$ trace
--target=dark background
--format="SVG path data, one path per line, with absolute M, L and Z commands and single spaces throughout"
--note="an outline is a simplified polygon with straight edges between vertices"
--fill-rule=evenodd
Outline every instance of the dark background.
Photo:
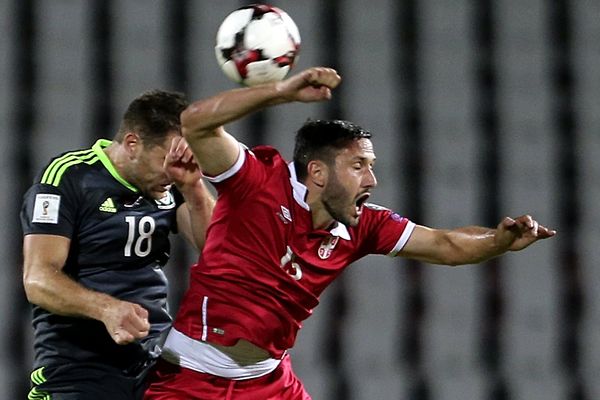
M 345 80 L 330 103 L 281 105 L 232 125 L 227 129 L 248 145 L 272 143 L 290 158 L 293 134 L 306 118 L 345 118 L 374 131 L 379 186 L 371 200 L 395 209 L 420 224 L 448 228 L 471 224 L 495 226 L 503 216 L 529 213 L 560 232 L 557 238 L 482 265 L 457 268 L 432 267 L 405 260 L 371 256 L 353 266 L 325 294 L 313 317 L 308 320 L 293 351 L 295 367 L 315 399 L 353 400 L 390 399 L 429 400 L 480 399 L 507 400 L 592 400 L 600 398 L 600 272 L 595 262 L 599 259 L 600 97 L 600 2 L 593 0 L 290 0 L 273 2 L 295 19 L 303 38 L 298 70 L 318 64 L 336 67 Z M 135 0 L 0 0 L 0 152 L 2 197 L 0 215 L 4 269 L 0 283 L 0 386 L 5 399 L 26 398 L 31 357 L 30 313 L 21 284 L 21 234 L 17 216 L 22 196 L 35 174 L 50 157 L 65 150 L 89 146 L 98 137 L 111 138 L 126 104 L 141 92 L 151 88 L 182 90 L 193 100 L 234 86 L 220 71 L 214 58 L 214 37 L 219 24 L 230 11 L 248 2 L 235 1 Z M 187 281 L 187 268 L 196 257 L 177 239 L 169 268 L 175 308 Z

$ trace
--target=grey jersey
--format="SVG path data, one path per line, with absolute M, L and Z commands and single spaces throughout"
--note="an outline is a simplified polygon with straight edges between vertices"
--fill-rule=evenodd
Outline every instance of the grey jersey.
M 35 332 L 35 367 L 62 364 L 77 361 L 101 362 L 126 370 L 151 357 L 155 357 L 160 334 L 170 326 L 171 319 L 166 307 L 167 283 L 162 268 L 169 258 L 170 245 L 168 235 L 176 229 L 176 210 L 183 200 L 176 191 L 170 191 L 162 200 L 155 200 L 144 196 L 118 174 L 103 150 L 111 142 L 100 139 L 92 148 L 65 153 L 53 159 L 40 174 L 25 195 L 21 215 L 23 234 L 48 234 L 65 236 L 71 239 L 69 255 L 63 271 L 84 286 L 141 305 L 148 310 L 151 329 L 148 337 L 125 346 L 116 345 L 101 322 L 89 319 L 67 317 L 53 314 L 37 306 L 33 306 L 33 325 Z

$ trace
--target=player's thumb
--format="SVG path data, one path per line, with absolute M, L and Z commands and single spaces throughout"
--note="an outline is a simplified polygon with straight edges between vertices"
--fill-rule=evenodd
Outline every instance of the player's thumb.
M 514 231 L 517 227 L 516 221 L 510 217 L 506 217 L 498 224 L 496 232 L 496 242 L 500 247 L 504 248 L 509 246 L 514 241 L 515 237 L 515 233 Z

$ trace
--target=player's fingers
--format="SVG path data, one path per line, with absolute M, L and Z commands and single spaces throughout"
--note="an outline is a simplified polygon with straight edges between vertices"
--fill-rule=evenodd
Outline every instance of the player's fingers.
M 329 99 L 332 97 L 331 90 L 329 87 L 323 86 L 319 88 L 320 92 L 320 97 L 325 99 Z
M 530 229 L 533 236 L 537 236 L 538 235 L 539 223 L 537 221 L 533 220 L 532 221 L 532 225 Z
M 139 331 L 145 331 L 149 330 L 150 326 L 148 319 L 148 311 L 142 307 L 136 304 L 135 307 L 135 318 L 132 318 L 132 324 L 134 328 Z
M 534 222 L 533 218 L 529 215 L 524 215 L 520 217 L 517 220 L 521 223 L 528 229 L 533 229 L 534 227 Z
M 181 161 L 185 163 L 189 163 L 194 162 L 194 159 L 193 154 L 189 146 L 187 146 L 181 157 Z
M 141 338 L 146 336 L 149 332 L 150 325 L 146 319 L 136 316 L 131 318 L 120 326 L 118 332 L 124 332 L 124 334 L 130 336 L 132 340 L 136 338 Z
M 112 335 L 113 339 L 116 343 L 120 345 L 124 345 L 130 343 L 135 339 L 132 334 L 121 328 L 118 328 Z
M 553 236 L 556 234 L 556 230 L 550 229 L 544 226 L 540 225 L 538 227 L 538 237 L 541 238 L 548 238 Z
M 185 152 L 188 147 L 188 145 L 186 141 L 180 136 L 176 136 L 172 141 L 171 150 L 170 148 L 169 155 L 172 160 L 180 160 L 182 156 Z
M 509 217 L 505 217 L 501 222 L 500 224 L 501 228 L 508 230 L 512 229 L 511 228 L 516 226 L 516 222 L 515 219 Z
M 169 153 L 175 153 L 178 146 L 179 146 L 180 138 L 178 135 L 171 140 L 171 144 L 169 149 Z
M 173 162 L 177 159 L 176 152 L 176 151 L 178 144 L 177 138 L 173 138 L 169 150 L 166 155 L 165 158 L 163 166 L 165 167 Z
M 187 141 L 182 137 L 178 137 L 178 139 L 177 154 L 182 155 L 185 153 L 189 146 L 188 145 Z
M 139 317 L 147 319 L 149 314 L 147 310 L 143 307 L 138 304 L 134 304 L 134 308 L 135 312 Z
M 326 86 L 330 88 L 336 87 L 340 83 L 341 79 L 336 70 L 329 68 L 321 67 L 317 67 L 310 70 L 308 70 L 306 79 L 309 84 L 317 87 L 322 86 Z

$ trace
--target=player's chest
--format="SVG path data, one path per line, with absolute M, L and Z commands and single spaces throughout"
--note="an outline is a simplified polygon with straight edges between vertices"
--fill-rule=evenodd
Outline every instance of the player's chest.
M 161 201 L 146 198 L 134 193 L 108 192 L 92 192 L 86 194 L 86 203 L 81 205 L 78 220 L 80 238 L 84 240 L 88 238 L 99 239 L 110 237 L 117 241 L 134 241 L 140 237 L 149 237 L 167 234 L 174 223 L 176 208 L 175 200 L 170 196 Z

